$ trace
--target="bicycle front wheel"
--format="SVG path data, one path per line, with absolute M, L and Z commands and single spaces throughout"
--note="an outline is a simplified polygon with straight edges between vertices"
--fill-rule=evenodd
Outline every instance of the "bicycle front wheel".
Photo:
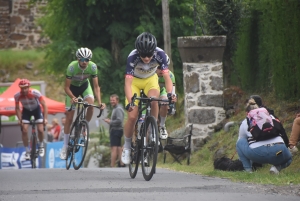
M 31 137 L 31 143 L 30 141 L 31 147 L 30 158 L 32 167 L 33 169 L 36 168 L 36 162 L 37 156 L 36 149 L 37 143 L 37 139 L 35 134 L 34 133 Z
M 145 125 L 146 126 L 143 130 L 142 139 L 142 150 L 141 157 L 142 169 L 143 175 L 145 180 L 148 181 L 152 178 L 155 171 L 157 161 L 158 147 L 158 130 L 157 123 L 154 117 L 153 116 L 149 116 L 146 118 Z
M 89 126 L 87 121 L 86 120 L 82 120 L 79 124 L 79 135 L 76 135 L 75 133 L 75 142 L 73 150 L 73 165 L 75 170 L 78 170 L 81 166 L 83 162 L 88 148 L 89 134 Z
M 73 156 L 74 142 L 74 135 L 71 135 L 70 134 L 69 140 L 67 152 L 66 167 L 66 168 L 68 171 L 71 165 L 73 160 Z M 74 126 L 72 126 L 71 133 L 72 134 L 74 129 Z
M 140 145 L 139 147 L 140 140 L 138 140 L 135 136 L 135 140 L 131 142 L 131 160 L 129 166 L 129 173 L 131 178 L 133 179 L 135 178 L 137 173 L 140 160 Z

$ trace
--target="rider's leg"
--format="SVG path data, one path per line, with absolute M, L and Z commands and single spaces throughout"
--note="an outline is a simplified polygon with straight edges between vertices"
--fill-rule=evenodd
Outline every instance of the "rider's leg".
M 37 124 L 38 134 L 38 138 L 40 143 L 43 143 L 44 137 L 44 124 Z
M 23 144 L 26 150 L 26 152 L 29 152 L 28 143 L 28 130 L 29 124 L 22 124 L 22 138 Z
M 158 118 L 158 111 L 159 107 L 158 106 L 158 102 L 156 101 L 152 101 L 151 104 L 151 115 L 155 117 L 157 120 Z M 159 96 L 159 90 L 155 89 L 150 89 L 148 92 L 147 96 L 149 97 L 153 97 L 158 98 Z
M 67 147 L 68 145 L 70 133 L 71 127 L 72 121 L 73 123 L 73 118 L 75 111 L 76 110 L 72 110 L 70 111 L 66 111 L 65 116 L 66 114 L 66 119 L 64 129 L 64 147 Z
M 87 110 L 86 116 L 86 120 L 89 122 L 91 120 L 93 113 L 93 109 L 95 108 L 91 107 L 88 107 Z M 88 96 L 90 97 L 85 97 L 84 100 L 85 101 L 89 103 L 89 104 L 93 104 L 94 102 L 94 97 Z
M 124 148 L 126 149 L 130 149 L 131 147 L 131 140 L 134 130 L 135 123 L 137 119 L 138 113 L 138 106 L 134 107 L 133 111 L 127 113 L 128 118 L 127 119 L 124 126 L 124 133 L 125 141 Z

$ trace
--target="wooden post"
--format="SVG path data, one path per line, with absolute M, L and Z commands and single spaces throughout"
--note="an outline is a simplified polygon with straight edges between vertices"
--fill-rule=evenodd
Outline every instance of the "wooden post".
M 164 50 L 167 54 L 169 56 L 170 60 L 169 71 L 170 69 L 173 73 L 173 65 L 171 51 L 171 41 L 170 26 L 169 9 L 169 4 L 168 0 L 162 0 L 162 18 L 163 24 L 164 42 Z

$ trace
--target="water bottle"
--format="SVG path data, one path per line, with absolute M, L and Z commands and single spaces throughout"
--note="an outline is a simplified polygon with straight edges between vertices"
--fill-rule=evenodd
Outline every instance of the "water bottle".
M 138 130 L 137 132 L 138 136 L 137 134 L 138 139 L 141 139 L 140 129 L 143 122 L 144 122 L 145 114 L 142 114 L 141 118 L 138 120 L 138 129 L 137 127 Z

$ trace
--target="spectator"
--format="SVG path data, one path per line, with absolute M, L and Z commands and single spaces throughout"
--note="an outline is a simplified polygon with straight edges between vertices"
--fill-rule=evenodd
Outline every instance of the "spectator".
M 298 110 L 295 118 L 293 124 L 291 133 L 289 141 L 289 149 L 292 154 L 296 153 L 298 150 L 298 148 L 296 146 L 298 142 L 300 139 L 300 110 Z
M 291 164 L 292 160 L 292 156 L 285 144 L 283 138 L 279 136 L 266 140 L 260 141 L 256 141 L 252 143 L 248 143 L 248 139 L 253 137 L 248 130 L 247 118 L 242 123 L 239 130 L 239 137 L 236 146 L 237 151 L 240 160 L 243 164 L 244 169 L 248 172 L 252 172 L 252 162 L 263 164 L 268 163 L 273 165 L 270 170 L 270 174 L 279 174 L 280 170 L 287 167 Z M 246 111 L 248 112 L 253 109 L 255 109 L 259 107 L 251 97 L 247 104 Z
M 124 167 L 125 167 L 121 160 L 122 150 L 121 143 L 121 139 L 123 135 L 123 127 L 124 115 L 124 111 L 122 107 L 119 103 L 119 99 L 118 95 L 114 94 L 110 96 L 110 103 L 113 109 L 111 115 L 111 119 L 107 118 L 103 120 L 110 125 L 109 128 L 110 136 L 111 156 L 111 167 L 115 167 L 115 163 L 118 158 L 119 161 L 119 166 Z
M 62 141 L 64 140 L 64 135 L 63 137 L 64 133 L 64 131 L 63 133 L 66 120 L 66 117 L 62 117 L 61 120 L 61 130 L 60 128 L 61 131 L 60 132 L 59 139 L 57 140 Z
M 47 124 L 47 142 L 53 142 L 53 136 L 51 132 L 52 126 L 51 124 Z
M 60 125 L 59 125 L 57 117 L 56 119 L 55 117 L 52 121 L 52 125 L 51 132 L 53 136 L 53 142 L 57 142 L 60 134 L 61 128 L 60 130 Z

